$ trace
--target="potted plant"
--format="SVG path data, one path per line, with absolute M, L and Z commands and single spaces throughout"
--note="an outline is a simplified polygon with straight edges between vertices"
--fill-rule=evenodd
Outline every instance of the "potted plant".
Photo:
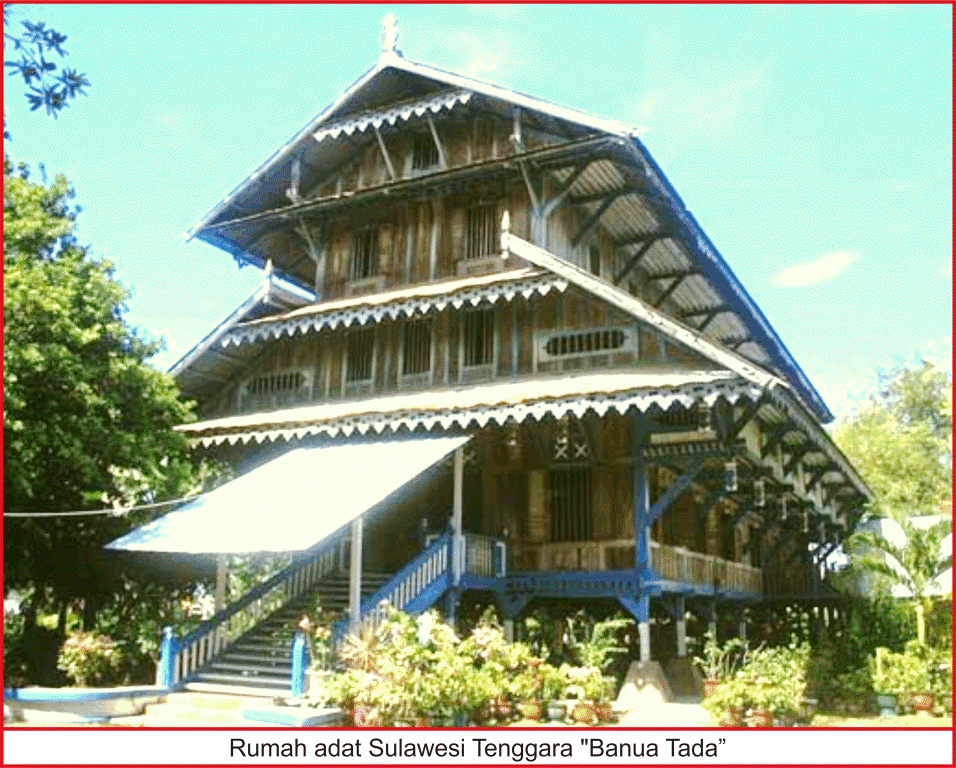
M 599 722 L 610 722 L 613 712 L 611 701 L 616 690 L 616 679 L 612 676 L 602 676 L 600 685 L 595 700 L 595 712 Z
M 877 647 L 874 656 L 868 659 L 872 683 L 881 717 L 895 716 L 897 712 L 899 694 L 903 687 L 901 668 L 898 658 L 902 654 L 896 654 L 883 647 Z
M 528 667 L 514 675 L 511 681 L 510 689 L 516 700 L 518 710 L 523 718 L 536 721 L 543 717 L 544 709 L 542 701 L 542 679 L 540 665 Z
M 548 720 L 555 722 L 564 720 L 567 712 L 565 703 L 561 700 L 566 697 L 568 681 L 567 676 L 567 666 L 556 667 L 545 662 L 539 668 L 541 679 L 541 695 L 546 705 Z
M 702 704 L 721 727 L 741 727 L 743 715 L 750 702 L 750 698 L 747 688 L 749 684 L 745 681 L 733 677 L 718 682 L 710 696 L 703 700 Z
M 906 644 L 905 653 L 907 660 L 905 666 L 905 683 L 909 698 L 908 702 L 911 709 L 918 714 L 925 715 L 931 715 L 934 707 L 934 696 L 930 679 L 930 668 L 933 663 L 933 651 L 929 646 L 917 640 L 911 640 Z
M 701 656 L 695 656 L 693 660 L 704 678 L 703 687 L 703 694 L 705 698 L 712 694 L 716 687 L 718 682 L 729 678 L 736 667 L 741 652 L 745 650 L 746 646 L 743 640 L 735 637 L 721 646 L 712 632 L 706 633 Z

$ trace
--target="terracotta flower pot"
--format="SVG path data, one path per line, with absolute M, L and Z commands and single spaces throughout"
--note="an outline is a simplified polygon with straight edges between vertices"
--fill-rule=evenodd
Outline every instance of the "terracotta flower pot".
M 572 720 L 577 723 L 588 724 L 596 723 L 597 717 L 594 707 L 590 702 L 579 702 L 574 705 L 571 712 Z
M 362 728 L 363 727 L 371 727 L 372 724 L 369 722 L 368 717 L 369 706 L 365 704 L 356 703 L 353 705 L 352 718 L 354 727 Z
M 511 702 L 502 698 L 498 698 L 495 703 L 495 711 L 498 718 L 503 720 L 510 718 L 513 714 L 514 709 Z
M 542 703 L 538 701 L 522 701 L 517 704 L 517 707 L 522 717 L 529 720 L 540 720 L 543 714 L 544 709 Z
M 742 727 L 742 714 L 737 710 L 725 710 L 718 722 L 721 727 L 734 728 Z
M 613 712 L 611 702 L 597 702 L 594 706 L 595 713 L 599 722 L 608 722 L 611 720 Z
M 768 728 L 773 726 L 773 717 L 771 711 L 761 710 L 754 710 L 750 715 L 748 719 L 749 726 L 755 728 Z
M 910 704 L 917 714 L 924 714 L 928 715 L 932 713 L 934 702 L 934 695 L 930 692 L 920 692 L 911 694 L 910 700 Z
M 716 679 L 708 679 L 703 681 L 703 687 L 702 691 L 703 695 L 703 698 L 707 698 L 713 695 L 714 691 L 715 692 L 720 681 Z

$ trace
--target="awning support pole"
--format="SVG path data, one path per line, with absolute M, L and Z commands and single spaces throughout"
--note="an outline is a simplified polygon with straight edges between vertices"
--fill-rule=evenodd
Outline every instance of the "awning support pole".
M 360 627 L 361 585 L 362 571 L 363 527 L 363 517 L 360 516 L 353 520 L 351 526 L 350 549 L 349 609 L 349 629 L 352 634 L 358 634 Z
M 452 585 L 457 586 L 460 582 L 462 571 L 463 540 L 462 531 L 463 507 L 463 482 L 464 448 L 460 447 L 455 450 L 453 458 L 453 492 L 452 529 L 453 542 L 452 575 Z
M 225 608 L 226 600 L 227 558 L 226 554 L 222 553 L 217 553 L 217 563 L 215 593 L 215 607 L 217 613 Z

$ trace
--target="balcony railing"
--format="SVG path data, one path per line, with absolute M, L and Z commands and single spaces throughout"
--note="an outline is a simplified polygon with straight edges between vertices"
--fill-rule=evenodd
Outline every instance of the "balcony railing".
M 762 594 L 764 585 L 761 569 L 746 564 L 731 562 L 718 557 L 697 552 L 685 548 L 650 542 L 650 567 L 668 579 L 713 587 L 716 583 L 719 589 Z M 535 545 L 529 548 L 536 553 L 537 571 L 578 571 L 597 572 L 623 570 L 633 568 L 634 560 L 634 539 L 619 539 L 606 541 L 564 542 Z
M 656 542 L 650 542 L 650 566 L 663 577 L 679 581 L 713 586 L 721 590 L 730 590 L 736 592 L 763 593 L 763 578 L 761 569 L 746 564 L 733 562 L 711 555 L 697 552 L 681 547 L 663 545 Z

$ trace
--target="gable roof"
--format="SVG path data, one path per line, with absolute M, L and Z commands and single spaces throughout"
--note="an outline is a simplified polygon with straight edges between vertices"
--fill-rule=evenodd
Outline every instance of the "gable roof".
M 418 109 L 452 110 L 476 96 L 495 103 L 500 110 L 511 104 L 532 112 L 542 127 L 568 136 L 568 141 L 526 154 L 539 165 L 552 161 L 558 182 L 570 181 L 570 197 L 590 214 L 596 213 L 608 233 L 623 246 L 627 266 L 620 279 L 640 261 L 644 277 L 686 317 L 701 317 L 710 337 L 789 381 L 820 422 L 831 422 L 832 413 L 761 311 L 693 217 L 637 135 L 637 129 L 567 108 L 512 90 L 402 57 L 393 51 L 385 51 L 378 62 L 185 233 L 204 240 L 242 259 L 263 265 L 267 256 L 256 253 L 256 247 L 275 230 L 288 225 L 300 213 L 361 205 L 381 195 L 394 199 L 418 183 L 402 179 L 341 197 L 292 203 L 285 195 L 296 159 L 308 167 L 313 179 L 334 169 L 342 154 L 354 150 L 349 131 L 363 130 L 375 121 L 406 119 Z M 569 164 L 600 148 L 607 159 L 590 162 L 574 180 Z M 484 172 L 516 173 L 513 155 L 481 166 Z M 299 285 L 302 281 L 277 262 L 276 271 Z M 450 169 L 433 175 L 459 178 L 467 169 Z M 408 102 L 393 115 L 396 101 Z
M 188 398 L 199 397 L 205 388 L 220 386 L 224 381 L 223 372 L 231 369 L 230 359 L 217 349 L 224 336 L 238 324 L 311 304 L 312 298 L 282 286 L 271 276 L 264 280 L 255 291 L 194 346 L 170 367 L 169 372 L 176 380 L 178 386 Z

